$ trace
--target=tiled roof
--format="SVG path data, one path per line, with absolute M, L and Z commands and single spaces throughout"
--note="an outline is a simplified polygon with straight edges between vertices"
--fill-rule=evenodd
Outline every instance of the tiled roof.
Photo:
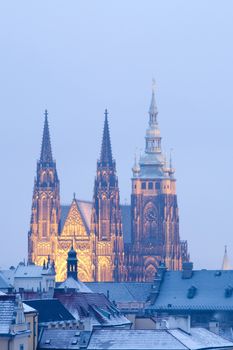
M 147 299 L 150 293 L 151 287 L 151 283 L 123 282 L 118 283 L 116 282 L 88 282 L 84 283 L 95 293 L 104 293 L 106 297 L 108 294 L 111 301 L 122 302 L 146 302 Z
M 135 350 L 149 349 L 160 350 L 182 350 L 186 349 L 195 350 L 211 348 L 231 348 L 233 344 L 217 335 L 208 331 L 208 330 L 197 328 L 198 329 L 192 328 L 190 335 L 180 330 L 118 330 L 114 329 L 108 330 L 94 330 L 87 348 L 88 350 L 99 349 L 103 349 L 124 350 L 128 349 Z
M 191 330 L 190 334 L 186 333 L 179 329 L 168 330 L 169 333 L 177 339 L 189 349 L 193 350 L 207 348 L 211 349 L 218 348 L 230 347 L 233 346 L 233 343 L 219 336 L 218 335 L 203 328 L 191 328 Z
M 67 321 L 74 320 L 74 318 L 72 315 L 64 306 L 59 300 L 55 299 L 45 299 L 41 300 L 27 300 L 23 302 L 39 312 L 39 323 L 53 322 L 58 321 Z
M 163 281 L 162 281 L 159 294 L 154 304 L 147 308 L 159 311 L 160 310 L 233 310 L 233 270 L 224 271 L 210 270 L 202 270 L 196 271 L 194 270 L 191 278 L 182 279 L 182 271 L 169 271 L 165 272 Z
M 106 298 L 104 294 L 96 293 L 84 293 L 72 291 L 65 291 L 55 290 L 54 297 L 60 300 L 61 302 L 69 311 L 76 319 L 91 318 L 93 324 L 98 325 L 102 325 L 107 326 L 111 325 L 115 326 L 119 325 L 130 324 L 130 322 L 124 316 L 120 314 L 119 310 Z
M 81 348 L 86 348 L 87 345 L 91 334 L 91 332 L 82 331 L 70 329 L 48 329 L 44 328 L 43 331 L 41 338 L 38 345 L 38 350 L 50 349 L 54 350 L 55 349 L 68 349 L 66 350 L 80 349 L 81 346 L 84 346 Z
M 88 350 L 97 349 L 154 349 L 158 350 L 163 349 L 178 350 L 188 349 L 187 348 L 166 331 L 144 330 L 116 330 L 98 330 L 94 331 L 92 335 L 88 346 Z
M 0 335 L 7 334 L 10 332 L 10 326 L 13 322 L 14 318 L 15 304 L 15 298 L 14 296 L 2 295 L 0 297 Z

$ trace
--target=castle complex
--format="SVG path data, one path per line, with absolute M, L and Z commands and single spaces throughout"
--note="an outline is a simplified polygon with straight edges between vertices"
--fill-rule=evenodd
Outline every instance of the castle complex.
M 158 266 L 163 261 L 170 270 L 180 270 L 183 262 L 188 260 L 187 241 L 180 241 L 179 230 L 179 219 L 174 171 L 171 162 L 168 166 L 161 149 L 161 137 L 157 119 L 158 113 L 155 100 L 155 92 L 152 90 L 152 98 L 149 110 L 149 123 L 146 133 L 145 153 L 140 157 L 139 162 L 135 161 L 133 168 L 131 205 L 121 205 L 120 200 L 116 164 L 112 154 L 107 110 L 105 113 L 105 119 L 101 151 L 97 166 L 93 197 L 93 201 L 83 201 L 73 198 L 71 205 L 62 205 L 60 201 L 60 184 L 55 162 L 53 158 L 49 131 L 47 110 L 45 116 L 42 144 L 40 158 L 37 164 L 37 169 L 33 193 L 30 229 L 28 236 L 28 260 L 41 266 L 49 258 L 54 261 L 57 281 L 63 281 L 66 277 L 67 254 L 71 247 L 77 252 L 78 264 L 78 273 L 80 281 L 152 281 Z

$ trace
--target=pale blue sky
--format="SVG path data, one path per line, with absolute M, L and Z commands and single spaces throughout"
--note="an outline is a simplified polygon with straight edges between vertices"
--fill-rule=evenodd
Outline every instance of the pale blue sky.
M 40 150 L 44 109 L 48 108 L 53 151 L 61 184 L 61 202 L 70 203 L 74 190 L 79 198 L 91 200 L 97 159 L 99 154 L 105 108 L 109 108 L 113 154 L 116 159 L 122 203 L 130 199 L 130 178 L 135 149 L 144 148 L 144 138 L 148 117 L 147 113 L 151 95 L 151 78 L 155 77 L 158 88 L 156 96 L 159 113 L 159 121 L 165 150 L 174 149 L 174 165 L 176 169 L 177 188 L 180 211 L 180 235 L 188 240 L 191 257 L 196 268 L 220 268 L 222 260 L 224 245 L 228 245 L 229 254 L 233 263 L 233 190 L 232 183 L 233 163 L 232 159 L 233 103 L 232 95 L 233 77 L 233 1 L 142 0 L 94 1 L 22 0 L 0 2 L 0 117 L 1 201 L 0 266 L 5 267 L 17 262 L 27 256 L 27 234 L 29 227 L 32 192 L 37 160 Z

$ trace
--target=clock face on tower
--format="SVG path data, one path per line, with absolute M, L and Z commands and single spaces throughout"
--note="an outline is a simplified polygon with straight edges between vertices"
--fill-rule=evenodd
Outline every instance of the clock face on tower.
M 145 221 L 150 222 L 154 221 L 157 222 L 157 214 L 155 208 L 151 207 L 149 207 L 145 212 Z
M 145 240 L 154 240 L 158 238 L 158 216 L 157 211 L 155 207 L 152 203 L 148 203 L 144 210 L 144 215 L 143 232 L 143 236 Z

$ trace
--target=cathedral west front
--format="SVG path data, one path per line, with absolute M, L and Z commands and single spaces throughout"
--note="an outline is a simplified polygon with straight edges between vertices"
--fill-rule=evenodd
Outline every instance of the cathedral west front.
M 50 136 L 47 110 L 45 116 L 40 158 L 37 163 L 36 175 L 33 192 L 30 228 L 28 235 L 28 261 L 40 265 L 49 259 L 54 261 L 57 281 L 65 281 L 66 275 L 67 254 L 71 247 L 77 252 L 78 264 L 78 276 L 81 281 L 153 281 L 159 263 L 163 262 L 169 270 L 180 270 L 183 262 L 188 260 L 187 242 L 180 239 L 179 230 L 179 217 L 176 190 L 176 183 L 172 163 L 168 164 L 162 152 L 160 130 L 158 124 L 158 113 L 155 98 L 155 93 L 153 89 L 149 113 L 149 117 L 145 140 L 145 150 L 138 161 L 133 165 L 131 200 L 131 205 L 121 205 L 116 167 L 112 152 L 107 110 L 105 116 L 101 150 L 97 165 L 92 201 L 82 201 L 74 196 L 70 206 L 62 205 L 60 197 L 60 184 L 55 161 L 53 157 Z

